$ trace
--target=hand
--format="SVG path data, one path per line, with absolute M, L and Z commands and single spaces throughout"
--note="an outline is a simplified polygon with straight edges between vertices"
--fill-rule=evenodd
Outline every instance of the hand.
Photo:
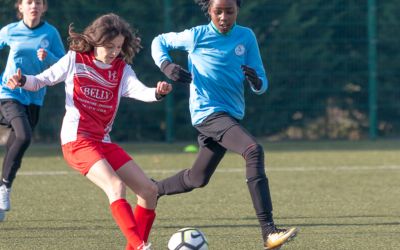
M 166 95 L 172 91 L 172 85 L 164 81 L 159 81 L 157 84 L 156 90 L 156 94 L 161 96 L 165 96 Z
M 46 50 L 42 48 L 41 48 L 37 50 L 37 56 L 40 61 L 45 61 L 43 60 L 47 57 L 47 53 L 48 54 Z
M 260 78 L 258 76 L 256 72 L 253 68 L 249 67 L 246 65 L 242 65 L 241 67 L 248 83 L 252 86 L 257 90 L 260 90 L 261 88 L 262 82 Z
M 179 65 L 172 63 L 168 61 L 164 61 L 161 65 L 161 71 L 170 79 L 176 82 L 184 83 L 189 84 L 187 83 L 191 83 L 192 79 L 191 73 L 186 70 Z
M 17 70 L 17 74 L 15 74 L 9 78 L 6 84 L 10 89 L 17 89 L 15 88 L 20 87 L 24 84 L 21 83 L 21 79 L 25 77 L 23 75 L 22 77 L 21 69 L 18 68 Z

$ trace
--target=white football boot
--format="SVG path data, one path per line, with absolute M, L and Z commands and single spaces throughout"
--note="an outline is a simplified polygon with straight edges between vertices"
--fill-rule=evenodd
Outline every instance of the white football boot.
M 272 225 L 272 230 L 268 233 L 264 246 L 264 249 L 267 250 L 272 250 L 272 249 L 276 250 L 280 249 L 281 246 L 292 239 L 296 236 L 298 232 L 298 228 L 283 229 L 279 229 L 274 226 L 276 225 Z
M 10 196 L 11 188 L 7 188 L 4 184 L 0 186 L 0 210 L 7 211 L 11 210 L 10 209 Z
M 151 243 L 146 244 L 146 243 L 143 242 L 137 249 L 140 250 L 151 250 L 151 249 L 150 246 L 151 248 Z

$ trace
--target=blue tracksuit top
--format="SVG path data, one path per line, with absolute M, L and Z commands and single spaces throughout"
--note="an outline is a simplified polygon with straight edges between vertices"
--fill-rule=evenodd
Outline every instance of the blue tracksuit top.
M 24 75 L 35 75 L 40 73 L 56 62 L 65 54 L 65 50 L 59 34 L 56 28 L 44 21 L 36 27 L 32 29 L 26 26 L 22 20 L 7 25 L 0 30 L 0 50 L 7 46 L 10 48 L 6 66 L 1 76 L 0 95 L 0 99 L 14 99 L 25 105 L 34 104 L 39 105 L 43 105 L 44 98 L 46 91 L 46 87 L 36 92 L 32 92 L 19 88 L 13 90 L 9 89 L 6 85 L 8 78 L 16 73 L 19 67 Z M 40 48 L 45 48 L 48 54 L 44 61 L 40 61 L 37 56 L 37 50 Z
M 258 91 L 252 88 L 253 93 L 262 94 L 268 89 L 268 82 L 260 54 L 256 38 L 252 30 L 243 26 L 235 25 L 229 33 L 225 34 L 221 34 L 211 22 L 207 25 L 196 26 L 178 33 L 172 32 L 159 35 L 154 38 L 151 48 L 152 52 L 152 56 L 157 66 L 160 67 L 163 61 L 167 60 L 173 62 L 169 54 L 169 50 L 183 50 L 188 52 L 188 68 L 192 75 L 193 79 L 192 84 L 190 84 L 190 106 L 191 120 L 193 125 L 199 124 L 212 113 L 221 111 L 226 112 L 235 118 L 240 120 L 244 117 L 245 105 L 244 95 L 245 77 L 240 65 L 247 65 L 256 70 L 257 74 L 262 81 L 262 87 Z

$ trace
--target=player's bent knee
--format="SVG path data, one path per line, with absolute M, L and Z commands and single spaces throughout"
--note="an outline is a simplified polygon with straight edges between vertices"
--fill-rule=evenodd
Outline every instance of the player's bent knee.
M 15 140 L 16 144 L 23 145 L 21 146 L 26 146 L 26 147 L 30 145 L 31 143 L 31 138 L 30 134 L 29 136 L 27 135 L 25 136 L 21 135 L 23 136 L 19 135 L 21 136 L 17 136 Z
M 192 174 L 194 173 L 189 171 L 191 170 L 186 170 L 184 175 L 183 178 L 183 183 L 187 190 L 192 190 L 192 189 L 205 187 L 208 183 L 210 179 L 211 176 L 207 176 L 206 174 Z
M 149 201 L 149 200 L 153 200 L 157 199 L 158 191 L 157 185 L 151 182 L 147 185 L 143 186 L 139 192 L 136 194 L 144 200 Z
M 263 146 L 257 143 L 252 145 L 246 150 L 245 155 L 250 156 L 258 155 L 262 155 L 264 153 Z
M 158 188 L 156 184 L 155 183 L 151 183 L 148 189 L 149 189 L 150 194 L 149 196 L 153 197 L 157 197 L 158 193 Z
M 262 146 L 263 145 L 258 144 L 254 144 L 248 147 L 246 151 L 243 154 L 243 156 L 246 161 L 257 160 L 257 159 L 262 160 L 264 159 L 264 150 Z
M 199 178 L 197 179 L 192 181 L 191 186 L 193 188 L 202 188 L 206 186 L 209 182 L 209 179 L 203 178 Z

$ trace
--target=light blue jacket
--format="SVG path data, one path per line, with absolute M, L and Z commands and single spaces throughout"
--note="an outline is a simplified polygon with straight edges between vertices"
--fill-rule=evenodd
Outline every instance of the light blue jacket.
M 159 35 L 155 37 L 152 43 L 152 56 L 157 66 L 161 66 L 162 62 L 166 60 L 173 62 L 168 52 L 172 50 L 182 50 L 188 52 L 188 68 L 192 75 L 193 79 L 192 84 L 190 84 L 190 109 L 192 124 L 195 125 L 201 123 L 206 117 L 215 112 L 223 111 L 228 113 L 237 119 L 241 120 L 244 116 L 245 106 L 244 94 L 245 80 L 241 65 L 247 65 L 256 70 L 257 74 L 262 81 L 262 86 L 260 90 L 251 89 L 255 94 L 262 94 L 268 89 L 268 82 L 261 58 L 256 38 L 252 30 L 243 26 L 235 25 L 228 34 L 220 34 L 211 21 L 208 25 L 203 25 L 191 28 L 178 33 L 173 32 Z
M 8 78 L 16 73 L 19 67 L 24 75 L 35 75 L 40 73 L 56 62 L 65 54 L 65 50 L 59 34 L 56 28 L 46 22 L 41 23 L 40 25 L 32 29 L 26 26 L 22 20 L 21 21 L 9 24 L 0 30 L 0 50 L 7 46 L 10 48 L 6 66 L 1 76 L 0 95 L 0 99 L 15 99 L 25 105 L 34 104 L 39 105 L 43 105 L 44 98 L 46 91 L 46 87 L 36 92 L 32 92 L 19 88 L 13 90 L 9 89 L 6 85 Z M 37 56 L 37 50 L 40 48 L 45 48 L 48 54 L 44 61 L 40 61 Z

